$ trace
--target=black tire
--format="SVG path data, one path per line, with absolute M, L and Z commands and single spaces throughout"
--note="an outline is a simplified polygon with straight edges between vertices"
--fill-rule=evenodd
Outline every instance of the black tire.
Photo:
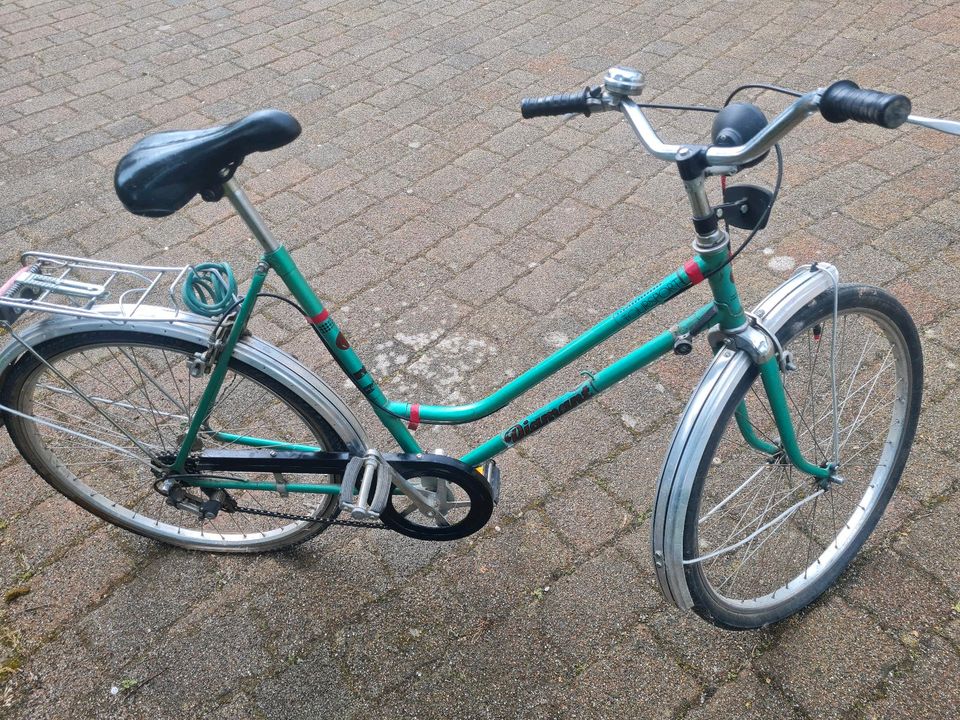
M 147 453 L 133 441 L 140 433 L 143 448 L 175 450 L 189 410 L 203 380 L 189 379 L 187 360 L 204 347 L 179 339 L 127 330 L 107 330 L 63 335 L 39 344 L 34 351 L 56 367 L 111 417 L 109 421 L 31 353 L 26 353 L 11 369 L 2 390 L 2 404 L 26 415 L 43 417 L 47 425 L 5 411 L 4 421 L 19 452 L 35 471 L 61 494 L 101 518 L 127 530 L 180 547 L 213 552 L 270 552 L 300 544 L 326 529 L 326 524 L 225 512 L 201 524 L 196 516 L 172 507 L 155 491 Z M 332 451 L 346 450 L 346 443 L 320 414 L 277 380 L 234 358 L 211 418 L 225 424 L 228 414 L 245 434 L 260 428 L 287 442 L 310 443 Z M 317 495 L 315 506 L 303 506 L 304 495 L 230 490 L 239 504 L 321 518 L 332 518 L 339 512 L 339 495 Z M 95 443 L 51 427 L 48 423 L 85 432 Z M 207 434 L 202 440 L 206 447 L 229 445 Z M 326 480 L 312 474 L 301 481 L 339 483 L 339 475 Z M 227 433 L 232 428 L 221 423 L 218 429 Z M 102 444 L 104 440 L 116 445 L 115 450 Z M 235 474 L 254 481 L 251 475 Z
M 904 307 L 883 289 L 859 285 L 840 285 L 838 294 L 837 373 L 840 378 L 851 367 L 848 386 L 838 380 L 838 392 L 849 392 L 839 405 L 841 425 L 849 421 L 839 461 L 844 485 L 829 484 L 825 490 L 787 464 L 771 460 L 748 446 L 732 417 L 741 400 L 746 400 L 752 424 L 773 426 L 761 408 L 767 402 L 753 365 L 725 403 L 699 462 L 686 513 L 683 534 L 684 574 L 696 613 L 713 624 L 732 630 L 754 629 L 780 621 L 810 604 L 834 583 L 874 529 L 898 484 L 914 438 L 921 404 L 923 377 L 922 351 L 916 327 Z M 807 459 L 830 460 L 833 431 L 828 352 L 820 353 L 832 335 L 834 292 L 822 294 L 788 321 L 777 335 L 782 345 L 793 353 L 798 371 L 786 373 L 793 414 Z M 844 347 L 865 340 L 858 362 L 844 355 Z M 750 474 L 739 472 L 734 463 L 750 456 L 758 467 Z M 875 379 L 860 384 L 861 368 L 878 367 Z M 714 549 L 709 539 L 722 537 L 731 527 L 743 537 L 728 535 Z M 806 369 L 811 379 L 805 386 L 790 383 L 794 376 L 802 378 Z M 756 521 L 753 500 L 767 503 Z M 768 528 L 741 546 L 736 545 L 769 523 Z M 864 398 L 858 414 L 850 420 L 861 394 Z M 748 490 L 734 484 L 748 477 Z M 800 503 L 781 523 L 774 521 Z M 736 444 L 746 447 L 745 454 L 736 454 Z M 885 340 L 891 347 L 879 360 Z M 889 425 L 885 425 L 887 405 L 891 408 Z M 766 570 L 772 576 L 768 582 L 759 575 Z M 778 544 L 763 548 L 778 534 Z M 822 383 L 813 376 L 825 369 Z M 758 569 L 743 571 L 753 561 Z M 797 398 L 807 387 L 809 397 Z M 825 499 L 818 519 L 817 505 Z M 738 505 L 745 509 L 737 520 Z

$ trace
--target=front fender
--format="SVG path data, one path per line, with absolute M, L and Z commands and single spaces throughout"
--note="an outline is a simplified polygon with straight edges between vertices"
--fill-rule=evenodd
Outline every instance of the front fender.
M 651 547 L 657 578 L 664 597 L 682 609 L 689 609 L 694 605 L 687 587 L 683 566 L 683 533 L 688 503 L 699 462 L 715 423 L 728 397 L 750 368 L 752 361 L 745 351 L 725 348 L 718 352 L 693 393 L 674 432 L 658 482 L 653 511 Z M 832 291 L 839 280 L 837 268 L 825 262 L 800 267 L 794 275 L 775 289 L 754 308 L 753 313 L 770 333 L 776 333 L 801 309 L 826 291 Z
M 99 306 L 102 317 L 74 317 L 62 315 L 52 315 L 16 331 L 19 341 L 11 336 L 0 351 L 0 388 L 5 381 L 8 371 L 27 350 L 25 346 L 33 347 L 58 336 L 95 331 L 125 329 L 148 334 L 175 338 L 206 346 L 211 332 L 210 319 L 167 308 L 144 305 L 133 314 L 118 318 L 116 306 Z M 288 353 L 258 338 L 249 335 L 242 338 L 235 348 L 234 356 L 291 389 L 320 414 L 345 441 L 351 453 L 362 454 L 367 450 L 368 441 L 359 421 L 342 399 L 313 372 Z

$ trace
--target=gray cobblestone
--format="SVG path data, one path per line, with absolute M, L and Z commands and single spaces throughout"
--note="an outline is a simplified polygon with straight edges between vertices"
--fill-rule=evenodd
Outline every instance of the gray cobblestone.
M 504 457 L 502 499 L 488 528 L 466 541 L 444 546 L 333 530 L 300 550 L 267 558 L 194 556 L 107 529 L 43 485 L 0 434 L 0 591 L 27 585 L 32 592 L 0 603 L 0 712 L 16 718 L 71 717 L 437 718 L 782 717 L 947 717 L 954 709 L 960 626 L 958 621 L 956 351 L 960 346 L 960 185 L 956 139 L 912 128 L 893 133 L 851 123 L 839 127 L 813 120 L 785 140 L 786 182 L 768 229 L 737 263 L 743 296 L 755 301 L 785 274 L 761 250 L 796 261 L 837 261 L 845 277 L 887 286 L 919 322 L 926 351 L 926 404 L 912 460 L 880 530 L 826 599 L 780 627 L 744 634 L 727 634 L 668 607 L 657 595 L 647 549 L 656 470 L 679 410 L 707 360 L 670 357 Z M 132 262 L 231 261 L 245 280 L 258 253 L 225 203 L 193 203 L 172 218 L 151 222 L 125 214 L 111 191 L 113 165 L 134 142 L 152 131 L 223 123 L 266 105 L 290 110 L 304 126 L 292 146 L 248 157 L 237 176 L 369 363 L 387 362 L 389 385 L 422 397 L 451 391 L 409 365 L 439 366 L 437 343 L 451 337 L 479 340 L 488 350 L 457 365 L 465 402 L 495 389 L 689 258 L 685 197 L 674 170 L 646 158 L 616 115 L 520 122 L 518 97 L 583 88 L 616 62 L 646 70 L 648 101 L 717 104 L 742 80 L 815 88 L 842 77 L 912 96 L 917 114 L 960 114 L 960 5 L 955 3 L 762 2 L 514 2 L 510 0 L 432 0 L 416 3 L 257 0 L 135 3 L 10 1 L 0 7 L 0 276 L 7 277 L 30 246 Z M 417 432 L 455 453 L 485 439 L 579 380 L 572 369 L 475 427 Z M 292 351 L 340 388 L 331 360 L 303 339 L 301 318 L 267 302 L 252 328 Z M 598 368 L 704 301 L 692 291 L 573 366 Z M 710 120 L 698 114 L 650 111 L 668 140 L 706 138 Z M 434 338 L 392 365 L 386 342 L 416 344 L 418 334 Z M 780 96 L 754 95 L 768 114 L 783 106 Z

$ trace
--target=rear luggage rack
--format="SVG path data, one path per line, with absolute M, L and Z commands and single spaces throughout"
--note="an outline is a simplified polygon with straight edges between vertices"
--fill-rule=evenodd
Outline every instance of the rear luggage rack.
M 165 322 L 188 320 L 193 323 L 214 324 L 217 318 L 199 317 L 185 309 L 181 297 L 182 285 L 192 266 L 172 267 L 134 265 L 32 251 L 21 255 L 22 267 L 0 287 L 0 320 L 12 325 L 26 310 L 78 317 L 115 318 L 119 321 L 135 317 L 142 305 L 161 306 L 173 311 L 168 315 L 153 317 L 141 314 L 136 319 Z

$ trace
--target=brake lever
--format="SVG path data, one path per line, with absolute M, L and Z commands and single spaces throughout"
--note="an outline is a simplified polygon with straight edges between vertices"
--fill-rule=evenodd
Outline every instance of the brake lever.
M 916 125 L 936 130 L 953 135 L 960 136 L 960 122 L 912 115 L 908 115 L 906 122 Z

